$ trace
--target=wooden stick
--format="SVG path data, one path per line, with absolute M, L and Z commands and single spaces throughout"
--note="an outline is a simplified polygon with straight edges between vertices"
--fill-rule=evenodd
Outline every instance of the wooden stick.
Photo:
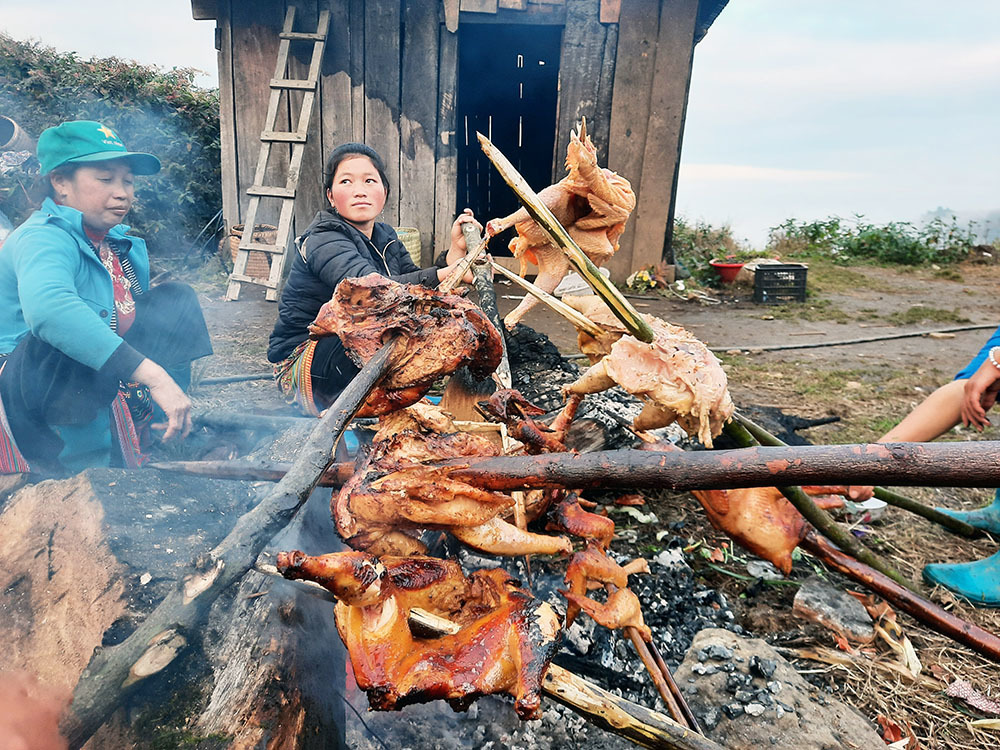
M 563 251 L 576 271 L 588 282 L 594 291 L 609 307 L 633 336 L 643 342 L 650 343 L 656 338 L 651 327 L 611 282 L 600 273 L 597 267 L 584 253 L 530 186 L 509 161 L 482 133 L 476 135 L 484 152 L 498 170 L 508 185 L 512 188 L 531 217 Z
M 779 447 L 761 447 L 721 451 L 665 452 L 638 450 L 598 451 L 586 454 L 552 453 L 534 456 L 466 457 L 428 464 L 448 469 L 451 476 L 483 489 L 503 491 L 538 488 L 671 489 L 675 490 L 716 489 L 802 484 L 842 484 L 845 479 L 862 483 L 888 478 L 894 485 L 975 487 L 1000 486 L 1000 442 L 980 441 L 973 443 L 914 443 Z M 169 469 L 202 462 L 162 462 Z M 282 464 L 270 464 L 255 471 L 283 471 Z M 232 471 L 227 478 L 268 479 L 249 472 L 237 478 Z M 335 466 L 337 476 L 342 476 L 349 464 Z
M 910 511 L 944 527 L 956 534 L 969 538 L 976 538 L 982 536 L 981 531 L 960 520 L 910 498 L 882 487 L 874 487 L 874 496 L 894 506 Z M 786 446 L 784 442 L 753 421 L 738 412 L 735 417 L 760 444 L 771 446 Z
M 477 260 L 484 254 L 488 243 L 484 242 L 478 243 L 474 246 L 468 244 L 468 234 L 465 229 L 467 226 L 471 227 L 473 232 L 478 235 L 474 227 L 468 221 L 462 224 L 463 233 L 467 240 L 467 250 L 466 255 L 452 273 L 439 286 L 439 290 L 444 291 L 450 291 L 455 288 Z
M 222 460 L 211 460 L 207 461 L 166 461 L 149 463 L 145 467 L 164 471 L 222 479 L 254 481 L 279 481 L 288 471 L 292 464 L 284 462 L 273 462 L 269 463 L 239 460 L 228 461 Z M 355 465 L 351 462 L 331 463 L 320 477 L 316 486 L 339 487 L 353 475 Z
M 845 479 L 860 483 L 889 478 L 894 485 L 983 487 L 1000 485 L 1000 441 L 980 441 L 973 443 L 912 443 L 748 448 L 722 451 L 666 452 L 632 450 L 600 451 L 585 454 L 563 453 L 471 459 L 466 457 L 439 462 L 438 466 L 453 466 L 450 476 L 484 489 L 501 490 L 553 487 L 626 489 L 661 488 L 680 490 L 809 484 L 842 484 Z
M 314 425 L 316 420 L 311 417 L 303 417 L 249 414 L 225 409 L 211 409 L 192 414 L 192 420 L 195 425 L 206 426 L 222 430 L 266 430 L 277 431 L 304 424 Z
M 147 677 L 160 671 L 171 663 L 184 646 L 184 634 L 193 632 L 203 623 L 213 602 L 230 585 L 238 580 L 249 570 L 268 541 L 289 522 L 311 493 L 330 461 L 333 449 L 347 425 L 373 389 L 390 369 L 398 339 L 393 339 L 382 347 L 367 363 L 318 422 L 284 476 L 274 487 L 261 490 L 255 507 L 240 518 L 225 539 L 206 556 L 203 564 L 191 570 L 125 641 L 118 645 L 96 651 L 75 687 L 71 704 L 61 717 L 60 730 L 72 749 L 81 747 L 107 719 L 118 705 Z M 154 655 L 158 657 L 153 667 L 146 667 Z
M 934 603 L 907 589 L 900 586 L 882 574 L 855 560 L 834 547 L 811 529 L 800 546 L 818 558 L 825 564 L 864 586 L 933 629 L 969 647 L 995 661 L 1000 663 L 1000 640 L 997 636 L 946 611 Z
M 656 646 L 655 641 L 651 641 L 648 646 L 672 694 L 683 714 L 686 720 L 679 723 L 685 723 L 692 729 L 700 734 L 705 734 L 682 694 L 673 677 L 669 669 Z
M 555 312 L 565 318 L 575 327 L 595 337 L 604 334 L 604 330 L 581 313 L 547 292 L 497 263 L 493 261 L 492 265 L 493 269 L 530 293 Z
M 798 486 L 778 486 L 779 490 L 799 512 L 823 534 L 860 561 L 883 573 L 905 587 L 913 589 L 914 585 L 906 580 L 901 574 L 866 547 L 855 537 L 838 524 L 835 520 Z M 756 440 L 739 421 L 731 421 L 725 425 L 725 433 L 741 445 L 749 447 L 757 444 Z
M 680 725 L 686 725 L 686 720 L 667 683 L 664 676 L 637 628 L 633 626 L 628 626 L 624 628 L 626 636 L 633 645 L 663 702 L 672 718 Z

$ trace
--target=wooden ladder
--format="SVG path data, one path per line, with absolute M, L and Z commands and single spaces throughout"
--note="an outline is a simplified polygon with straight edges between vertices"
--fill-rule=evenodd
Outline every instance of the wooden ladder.
M 292 32 L 296 7 L 290 6 L 287 10 L 280 39 L 274 78 L 270 82 L 270 99 L 260 139 L 261 146 L 252 186 L 246 190 L 249 200 L 244 226 L 226 293 L 226 300 L 238 300 L 242 282 L 265 286 L 267 301 L 276 301 L 291 231 L 295 197 L 328 29 L 330 13 L 327 9 L 319 13 L 316 33 Z M 254 229 L 261 198 L 278 199 L 281 203 L 275 245 L 254 241 Z M 276 131 L 275 127 L 281 95 L 292 90 L 304 91 L 296 131 Z M 291 147 L 285 186 L 264 185 L 265 177 L 273 143 L 290 143 Z M 313 49 L 307 79 L 286 78 L 289 48 L 292 41 L 313 42 Z M 267 278 L 247 276 L 247 264 L 251 251 L 270 254 L 270 271 Z M 288 96 L 289 110 L 293 107 Z

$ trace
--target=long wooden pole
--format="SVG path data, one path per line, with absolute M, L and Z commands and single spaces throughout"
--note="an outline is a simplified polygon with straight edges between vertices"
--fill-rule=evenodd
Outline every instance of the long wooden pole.
M 874 487 L 874 496 L 894 506 L 910 511 L 944 527 L 956 534 L 969 538 L 976 538 L 982 535 L 981 531 L 960 520 L 910 498 L 882 487 Z M 738 412 L 735 417 L 761 445 L 774 446 L 785 446 L 785 443 L 758 424 Z
M 961 619 L 915 593 L 899 585 L 879 572 L 868 567 L 835 548 L 814 531 L 810 531 L 800 546 L 815 556 L 828 566 L 856 581 L 935 630 L 965 645 L 995 661 L 1000 663 L 1000 640 L 998 636 Z
M 862 483 L 889 479 L 894 485 L 975 487 L 1000 485 L 1000 441 L 981 441 L 973 443 L 915 443 L 745 448 L 724 451 L 664 452 L 637 450 L 602 451 L 584 454 L 556 453 L 527 456 L 452 459 L 434 465 L 451 468 L 451 475 L 478 487 L 499 491 L 551 487 L 629 489 L 721 489 L 798 484 L 843 484 L 845 480 Z M 240 462 L 158 462 L 156 468 L 234 479 L 272 480 L 283 475 L 288 464 L 247 464 Z M 333 464 L 320 481 L 325 487 L 350 475 L 351 464 Z
M 258 493 L 259 500 L 254 508 L 239 518 L 232 531 L 205 557 L 202 565 L 191 570 L 125 641 L 118 645 L 96 651 L 75 687 L 71 703 L 61 718 L 60 730 L 71 748 L 80 748 L 107 719 L 118 705 L 146 678 L 165 669 L 186 646 L 188 637 L 203 623 L 213 602 L 230 585 L 241 578 L 252 566 L 263 548 L 292 518 L 311 493 L 330 462 L 333 449 L 346 427 L 372 390 L 391 368 L 397 338 L 383 346 L 367 363 L 318 422 L 286 473 L 276 485 Z
M 724 451 L 666 452 L 632 450 L 602 451 L 584 454 L 562 453 L 477 459 L 454 459 L 438 464 L 455 466 L 450 476 L 485 489 L 502 490 L 551 487 L 588 488 L 667 488 L 676 490 L 715 489 L 779 485 L 865 483 L 888 480 L 894 485 L 979 487 L 1000 485 L 1000 441 L 983 441 L 972 443 L 913 443 L 744 448 Z

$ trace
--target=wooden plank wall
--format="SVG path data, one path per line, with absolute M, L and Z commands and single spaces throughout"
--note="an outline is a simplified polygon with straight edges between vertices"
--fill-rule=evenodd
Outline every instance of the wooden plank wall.
M 296 30 L 314 30 L 319 10 L 331 10 L 328 40 L 296 209 L 296 231 L 300 233 L 325 201 L 321 186 L 325 158 L 335 145 L 350 140 L 368 142 L 384 156 L 392 189 L 382 220 L 420 229 L 425 264 L 446 241 L 454 215 L 456 183 L 455 113 L 457 78 L 457 35 L 446 30 L 444 0 L 218 0 L 218 18 L 222 47 L 219 51 L 224 215 L 230 225 L 238 223 L 246 208 L 245 189 L 251 184 L 283 16 L 289 3 L 299 8 Z M 493 18 L 497 21 L 523 23 L 564 13 L 565 21 L 553 178 L 561 178 L 570 129 L 585 115 L 601 161 L 631 180 L 641 198 L 618 253 L 609 265 L 616 280 L 660 258 L 671 205 L 690 73 L 696 0 L 498 0 L 459 0 L 461 23 Z M 292 75 L 303 72 L 309 45 L 297 56 L 293 44 Z M 272 184 L 283 184 L 284 174 L 271 175 Z M 279 127 L 289 126 L 285 109 Z
M 621 240 L 621 248 L 608 265 L 614 280 L 623 281 L 631 272 L 658 262 L 662 256 L 671 212 L 692 59 L 697 0 L 646 0 L 623 0 L 620 12 L 617 62 L 614 77 L 611 112 L 611 146 L 609 152 L 609 167 L 630 180 L 638 198 L 637 206 Z

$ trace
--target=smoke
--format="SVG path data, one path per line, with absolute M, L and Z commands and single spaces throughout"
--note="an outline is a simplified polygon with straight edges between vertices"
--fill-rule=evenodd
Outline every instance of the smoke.
M 67 750 L 68 743 L 59 733 L 58 725 L 60 714 L 68 700 L 41 685 L 35 677 L 25 672 L 9 672 L 0 672 L 0 750 Z

